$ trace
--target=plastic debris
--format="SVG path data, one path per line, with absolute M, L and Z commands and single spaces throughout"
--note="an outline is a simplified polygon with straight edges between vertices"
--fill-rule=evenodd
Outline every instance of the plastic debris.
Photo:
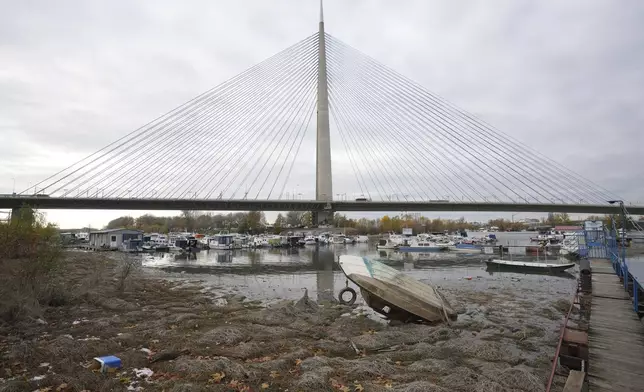
M 100 370 L 103 373 L 115 371 L 121 368 L 122 364 L 121 359 L 115 356 L 104 356 L 102 357 L 96 357 L 93 359 L 92 368 Z
M 136 369 L 135 367 L 134 372 L 137 378 L 146 378 L 151 377 L 154 373 L 151 369 L 147 368 Z

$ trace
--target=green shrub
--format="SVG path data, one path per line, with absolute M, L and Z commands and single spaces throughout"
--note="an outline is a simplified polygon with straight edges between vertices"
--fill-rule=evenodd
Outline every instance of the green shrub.
M 19 217 L 7 223 L 0 223 L 0 318 L 9 321 L 26 316 L 34 316 L 39 315 L 42 306 L 52 306 L 61 305 L 66 302 L 66 291 L 63 286 L 61 277 L 62 267 L 61 248 L 57 229 L 54 225 L 46 224 L 43 215 L 29 208 L 22 208 L 19 212 Z

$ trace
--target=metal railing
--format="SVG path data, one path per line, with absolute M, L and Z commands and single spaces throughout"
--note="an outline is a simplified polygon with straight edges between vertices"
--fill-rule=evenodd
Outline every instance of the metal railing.
M 578 286 L 572 301 L 569 309 L 567 313 L 562 326 L 557 346 L 552 363 L 552 367 L 549 379 L 546 388 L 546 392 L 550 392 L 556 373 L 557 366 L 559 365 L 559 357 L 561 350 L 565 333 L 570 316 L 573 308 L 576 303 L 579 303 L 578 298 L 580 290 L 580 286 L 578 281 Z

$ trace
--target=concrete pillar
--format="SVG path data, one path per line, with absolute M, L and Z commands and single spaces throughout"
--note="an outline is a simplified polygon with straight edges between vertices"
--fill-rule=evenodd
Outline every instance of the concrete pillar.
M 30 225 L 34 223 L 35 217 L 35 213 L 34 209 L 30 207 L 25 205 L 26 206 L 12 208 L 11 217 L 11 222 L 14 223 L 20 222 L 23 224 L 28 224 Z
M 333 190 L 332 189 L 332 176 L 330 142 L 329 113 L 327 72 L 326 65 L 326 52 L 322 2 L 321 0 L 320 5 L 319 40 L 318 71 L 317 102 L 317 131 L 316 166 L 316 200 L 321 201 L 332 201 Z M 313 223 L 318 225 L 325 221 L 330 223 L 334 212 L 326 209 L 325 211 L 318 211 L 314 215 L 318 218 Z
M 16 207 L 13 207 L 11 211 L 11 222 L 16 222 L 19 220 L 20 216 L 20 208 Z
M 312 258 L 313 265 L 316 270 L 316 278 L 317 300 L 319 302 L 324 301 L 335 302 L 334 281 L 334 274 L 333 270 L 334 260 L 334 253 L 328 250 L 318 248 L 313 251 Z

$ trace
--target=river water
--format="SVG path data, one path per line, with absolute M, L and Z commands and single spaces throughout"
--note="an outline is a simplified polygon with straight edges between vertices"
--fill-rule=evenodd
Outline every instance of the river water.
M 165 276 L 171 279 L 198 280 L 217 293 L 241 294 L 252 300 L 298 299 L 307 288 L 311 297 L 321 300 L 336 296 L 347 283 L 337 264 L 338 256 L 346 254 L 363 256 L 382 261 L 395 268 L 403 270 L 412 277 L 440 288 L 455 290 L 462 288 L 469 290 L 484 291 L 492 289 L 532 292 L 547 298 L 566 298 L 573 292 L 577 266 L 567 274 L 557 276 L 487 271 L 484 261 L 490 255 L 441 252 L 429 253 L 401 253 L 393 251 L 377 251 L 375 242 L 369 244 L 316 246 L 291 249 L 264 249 L 227 251 L 217 250 L 202 251 L 189 258 L 168 254 L 143 255 L 142 265 L 153 271 L 163 270 Z M 535 233 L 497 233 L 500 245 L 524 245 L 529 243 L 529 237 Z

